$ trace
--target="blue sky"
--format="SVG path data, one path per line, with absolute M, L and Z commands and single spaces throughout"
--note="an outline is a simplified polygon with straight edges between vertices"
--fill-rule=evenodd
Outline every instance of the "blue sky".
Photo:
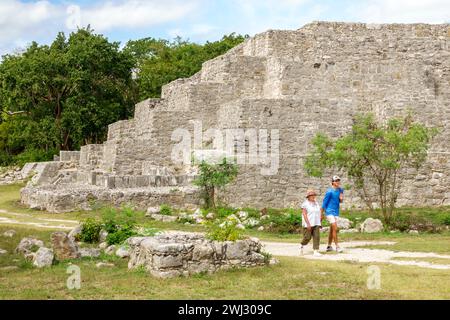
M 450 22 L 450 0 L 316 0 L 130 0 L 111 0 L 107 1 L 93 0 L 52 0 L 42 1 L 20 0 L 0 0 L 0 54 L 10 53 L 25 47 L 33 40 L 42 43 L 49 43 L 59 31 L 70 32 L 81 26 L 91 25 L 97 32 L 104 34 L 111 40 L 124 43 L 128 40 L 150 37 L 170 39 L 179 36 L 198 42 L 218 40 L 223 35 L 233 32 L 252 35 L 270 29 L 297 29 L 305 24 L 316 20 L 366 22 L 375 23 L 408 23 L 415 22 L 438 23 Z

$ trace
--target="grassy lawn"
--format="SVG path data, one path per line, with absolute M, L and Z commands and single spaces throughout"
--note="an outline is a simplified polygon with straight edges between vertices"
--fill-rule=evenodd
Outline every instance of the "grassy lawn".
M 212 275 L 199 275 L 194 277 L 163 280 L 153 278 L 143 271 L 127 271 L 127 261 L 104 255 L 97 259 L 85 259 L 60 263 L 46 269 L 36 269 L 21 256 L 12 253 L 22 237 L 33 236 L 42 240 L 48 244 L 52 230 L 44 230 L 26 226 L 0 226 L 0 234 L 13 227 L 18 233 L 12 238 L 0 237 L 0 248 L 8 251 L 7 255 L 0 256 L 0 299 L 254 299 L 450 299 L 450 282 L 449 271 L 383 264 L 377 264 L 381 270 L 381 290 L 369 290 L 366 285 L 368 264 L 346 262 L 316 261 L 296 258 L 278 257 L 280 261 L 279 265 L 243 270 L 222 271 Z M 392 250 L 433 252 L 450 255 L 450 233 L 414 235 L 384 232 L 376 234 L 340 234 L 341 241 L 360 240 L 386 240 L 398 242 L 392 246 L 375 246 Z M 0 186 L 0 209 L 47 218 L 82 220 L 94 216 L 100 216 L 100 211 L 67 213 L 55 215 L 32 210 L 22 207 L 18 204 L 20 186 Z M 202 226 L 187 226 L 177 223 L 163 223 L 150 220 L 141 212 L 137 214 L 139 222 L 146 226 L 164 229 L 195 231 L 204 231 Z M 249 230 L 246 235 L 258 237 L 262 239 L 283 242 L 298 242 L 300 235 L 292 234 L 279 234 Z M 65 285 L 69 275 L 66 271 L 69 262 L 81 267 L 81 276 L 82 282 L 80 290 L 68 290 Z M 112 262 L 115 267 L 98 269 L 95 264 L 101 261 Z M 419 260 L 438 263 L 442 261 L 428 258 Z M 326 235 L 322 235 L 322 243 L 326 242 Z M 363 215 L 362 211 L 351 214 Z M 445 213 L 447 209 L 436 209 Z

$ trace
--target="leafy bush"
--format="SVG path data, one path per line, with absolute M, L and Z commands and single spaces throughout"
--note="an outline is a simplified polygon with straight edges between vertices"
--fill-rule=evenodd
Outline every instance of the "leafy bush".
M 88 218 L 82 225 L 81 233 L 76 237 L 76 240 L 81 241 L 87 243 L 95 243 L 99 242 L 99 234 L 103 227 L 103 225 L 99 222 L 91 218 Z
M 302 219 L 300 213 L 292 209 L 291 208 L 288 212 L 284 213 L 271 214 L 269 219 L 263 221 L 264 224 L 267 225 L 267 230 L 271 232 L 284 233 L 298 233 L 301 231 Z
M 109 245 L 120 244 L 127 239 L 138 234 L 134 230 L 136 223 L 135 215 L 136 213 L 131 207 L 125 206 L 120 209 L 112 208 L 105 208 L 103 213 L 103 217 L 104 227 L 108 234 L 106 241 Z
M 439 227 L 430 220 L 425 217 L 412 214 L 396 214 L 392 221 L 391 228 L 396 229 L 403 232 L 407 231 L 411 229 L 417 230 L 423 232 L 437 232 Z
M 137 233 L 136 230 L 135 232 L 132 226 L 127 225 L 125 226 L 119 226 L 116 231 L 112 233 L 108 233 L 108 235 L 105 241 L 109 244 L 107 245 L 121 244 L 129 238 L 134 236 L 138 234 Z
M 444 225 L 448 225 L 446 226 L 450 225 L 450 214 L 448 213 L 446 214 L 439 215 L 441 216 L 439 218 L 440 222 Z
M 227 217 L 224 221 L 218 220 L 206 224 L 207 230 L 206 237 L 211 240 L 218 241 L 234 241 L 239 240 L 242 236 L 242 230 L 237 227 L 239 222 L 234 215 Z
M 169 216 L 173 214 L 173 210 L 172 209 L 169 205 L 164 204 L 160 206 L 160 214 L 164 215 L 168 215 Z

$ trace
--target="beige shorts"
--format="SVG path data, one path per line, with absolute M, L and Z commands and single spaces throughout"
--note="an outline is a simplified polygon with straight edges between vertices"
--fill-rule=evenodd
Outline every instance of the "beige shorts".
M 337 223 L 337 217 L 333 215 L 327 215 L 326 217 L 327 221 L 331 224 Z

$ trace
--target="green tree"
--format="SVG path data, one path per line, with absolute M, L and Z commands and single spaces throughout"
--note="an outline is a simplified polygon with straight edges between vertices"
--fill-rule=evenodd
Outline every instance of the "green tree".
M 202 63 L 223 54 L 232 48 L 244 41 L 249 36 L 244 36 L 233 34 L 224 36 L 221 40 L 213 42 L 207 42 L 203 45 L 189 42 L 178 37 L 172 42 L 166 40 L 150 38 L 146 38 L 128 42 L 123 51 L 130 54 L 134 57 L 136 64 L 136 79 L 139 89 L 139 95 L 140 99 L 157 98 L 161 96 L 161 92 L 162 86 L 176 79 L 189 77 L 201 70 Z
M 228 184 L 234 181 L 238 173 L 238 169 L 237 165 L 233 163 L 227 162 L 226 157 L 221 162 L 217 164 L 213 164 L 203 161 L 199 164 L 199 168 L 200 172 L 198 177 L 193 181 L 193 184 L 199 186 L 201 189 L 206 208 L 215 208 L 216 206 L 217 190 L 224 187 Z
M 25 152 L 32 154 L 36 152 L 50 156 L 59 150 L 75 149 L 86 143 L 100 143 L 105 139 L 108 124 L 129 117 L 136 101 L 135 90 L 131 76 L 134 62 L 132 55 L 119 51 L 119 43 L 111 43 L 101 35 L 96 34 L 89 28 L 72 33 L 67 40 L 63 33 L 59 34 L 50 46 L 41 46 L 33 42 L 24 53 L 4 56 L 0 68 L 0 106 L 3 111 L 0 126 L 0 146 L 4 154 L 15 155 Z M 9 115 L 12 111 L 18 114 Z
M 324 134 L 319 134 L 312 140 L 313 150 L 306 158 L 304 166 L 306 171 L 310 176 L 321 177 L 326 168 L 336 168 L 345 172 L 353 182 L 356 190 L 371 211 L 374 210 L 372 203 L 377 203 L 382 212 L 386 225 L 391 223 L 399 191 L 404 179 L 402 173 L 409 168 L 419 168 L 425 162 L 432 137 L 436 134 L 436 130 L 413 121 L 413 116 L 409 115 L 401 119 L 390 119 L 384 124 L 376 122 L 374 116 L 370 114 L 355 117 L 351 132 L 334 141 Z

